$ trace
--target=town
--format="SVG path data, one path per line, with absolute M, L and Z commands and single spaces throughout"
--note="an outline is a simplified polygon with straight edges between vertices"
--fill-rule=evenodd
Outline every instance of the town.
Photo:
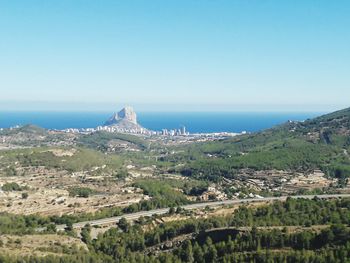
M 143 127 L 137 123 L 137 116 L 133 109 L 127 106 L 117 113 L 114 114 L 103 126 L 99 126 L 95 128 L 68 128 L 63 130 L 63 132 L 77 134 L 90 134 L 98 132 L 117 133 L 148 136 L 154 137 L 171 138 L 184 139 L 188 141 L 195 140 L 195 141 L 202 140 L 204 141 L 217 140 L 244 134 L 248 133 L 245 130 L 240 133 L 225 132 L 205 133 L 191 133 L 187 130 L 185 126 L 182 126 L 178 129 L 163 129 L 160 131 L 153 131 Z

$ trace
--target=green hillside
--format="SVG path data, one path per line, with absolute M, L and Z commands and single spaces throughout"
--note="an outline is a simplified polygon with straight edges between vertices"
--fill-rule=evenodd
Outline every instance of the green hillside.
M 240 136 L 226 140 L 189 145 L 183 148 L 181 153 L 167 158 L 166 161 L 181 162 L 187 163 L 180 171 L 185 175 L 199 177 L 204 177 L 215 180 L 222 176 L 229 177 L 234 177 L 238 169 L 247 168 L 258 170 L 276 169 L 285 170 L 307 171 L 314 169 L 321 169 L 328 175 L 344 179 L 350 176 L 350 159 L 348 152 L 350 149 L 350 108 L 342 110 L 303 122 L 295 122 L 291 121 L 261 132 Z
M 108 144 L 112 142 L 113 141 L 119 141 L 123 142 L 128 143 L 143 150 L 148 148 L 149 147 L 149 143 L 141 137 L 129 134 L 113 133 L 104 132 L 102 131 L 103 132 L 98 132 L 91 134 L 79 136 L 78 143 L 84 146 L 86 146 L 90 148 L 97 149 L 104 151 L 108 148 Z
M 43 128 L 33 125 L 29 124 L 18 128 L 12 129 L 6 129 L 0 132 L 0 134 L 5 135 L 12 135 L 20 133 L 28 134 L 43 135 L 47 135 L 47 131 Z
M 0 163 L 2 169 L 0 169 L 0 174 L 11 175 L 10 171 L 14 171 L 14 164 L 20 167 L 45 167 L 48 169 L 66 170 L 70 172 L 74 172 L 90 170 L 96 167 L 106 167 L 102 170 L 109 170 L 110 173 L 121 167 L 123 162 L 122 159 L 115 155 L 106 155 L 98 151 L 81 147 L 69 148 L 63 147 L 59 148 L 37 147 L 37 148 L 2 151 Z M 61 156 L 54 153 L 56 151 L 63 151 L 72 152 L 72 155 Z

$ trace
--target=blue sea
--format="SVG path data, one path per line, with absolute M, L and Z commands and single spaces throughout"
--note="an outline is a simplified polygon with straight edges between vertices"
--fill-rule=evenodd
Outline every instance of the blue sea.
M 289 120 L 301 121 L 321 115 L 321 113 L 311 112 L 299 113 L 255 112 L 165 112 L 161 113 L 157 112 L 142 112 L 138 114 L 138 120 L 141 125 L 151 130 L 177 129 L 184 125 L 188 131 L 192 133 L 227 132 L 239 132 L 244 131 L 253 132 L 268 128 L 285 122 Z M 105 112 L 0 112 L 0 128 L 7 128 L 17 125 L 34 124 L 49 129 L 82 128 L 92 128 L 103 124 L 112 114 Z

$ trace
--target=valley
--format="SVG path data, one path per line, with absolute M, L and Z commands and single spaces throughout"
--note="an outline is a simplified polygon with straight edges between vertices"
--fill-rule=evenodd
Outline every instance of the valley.
M 209 234 L 200 231 L 223 231 L 230 229 L 237 234 L 229 234 L 230 238 L 235 237 L 238 243 L 240 237 L 251 234 L 252 226 L 260 226 L 257 231 L 262 234 L 286 230 L 291 235 L 298 234 L 293 229 L 301 229 L 305 232 L 317 235 L 338 223 L 347 224 L 349 210 L 347 204 L 350 192 L 349 180 L 350 163 L 348 153 L 350 145 L 349 137 L 350 109 L 345 110 L 303 122 L 289 122 L 261 132 L 230 137 L 216 137 L 206 140 L 193 140 L 189 137 L 175 136 L 169 138 L 162 135 L 136 134 L 100 131 L 85 133 L 46 130 L 32 125 L 0 130 L 0 233 L 2 234 L 0 252 L 20 257 L 59 258 L 82 256 L 106 263 L 112 258 L 120 260 L 129 257 L 121 252 L 116 256 L 100 247 L 101 242 L 120 237 L 121 246 L 128 250 L 132 257 L 147 257 L 157 257 L 161 263 L 166 252 L 172 257 L 181 257 L 182 249 L 203 242 L 213 249 L 219 249 L 219 241 L 212 237 L 212 244 L 205 243 Z M 238 216 L 247 209 L 259 217 L 261 209 L 298 204 L 335 206 L 339 214 L 327 219 L 315 218 L 306 209 L 301 212 L 299 221 L 291 215 L 297 221 L 274 223 L 265 222 L 252 223 L 255 219 L 247 214 L 244 220 Z M 206 222 L 201 230 L 191 227 L 176 234 L 164 233 L 167 237 L 150 237 L 155 230 L 170 226 L 185 227 L 187 221 Z M 140 240 L 143 253 L 137 247 L 129 247 L 126 240 L 135 238 L 144 239 L 144 245 Z M 91 251 L 101 251 L 101 256 L 93 255 Z M 49 241 L 40 244 L 39 236 Z M 143 233 L 141 238 L 134 231 Z M 289 251 L 294 254 L 296 248 Z M 128 127 L 124 120 L 123 127 Z

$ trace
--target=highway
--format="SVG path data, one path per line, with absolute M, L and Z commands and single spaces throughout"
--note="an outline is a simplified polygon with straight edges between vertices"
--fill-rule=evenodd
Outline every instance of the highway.
M 278 201 L 285 201 L 288 197 L 295 198 L 313 199 L 315 197 L 323 199 L 337 198 L 350 197 L 350 194 L 328 194 L 324 195 L 302 195 L 290 196 L 272 197 L 260 198 L 240 199 L 220 201 L 211 202 L 197 203 L 186 205 L 180 207 L 186 210 L 191 210 L 203 208 L 208 207 L 216 207 L 226 205 L 230 205 L 250 203 L 259 202 Z M 80 222 L 73 224 L 73 229 L 78 229 L 83 227 L 87 224 L 94 226 L 98 226 L 111 224 L 115 224 L 122 218 L 129 220 L 135 220 L 141 217 L 145 217 L 155 215 L 162 215 L 168 213 L 169 208 L 164 208 L 147 211 L 142 211 L 130 214 L 126 214 L 119 216 L 101 219 L 82 222 Z M 66 225 L 56 225 L 57 231 L 62 231 L 65 229 Z

